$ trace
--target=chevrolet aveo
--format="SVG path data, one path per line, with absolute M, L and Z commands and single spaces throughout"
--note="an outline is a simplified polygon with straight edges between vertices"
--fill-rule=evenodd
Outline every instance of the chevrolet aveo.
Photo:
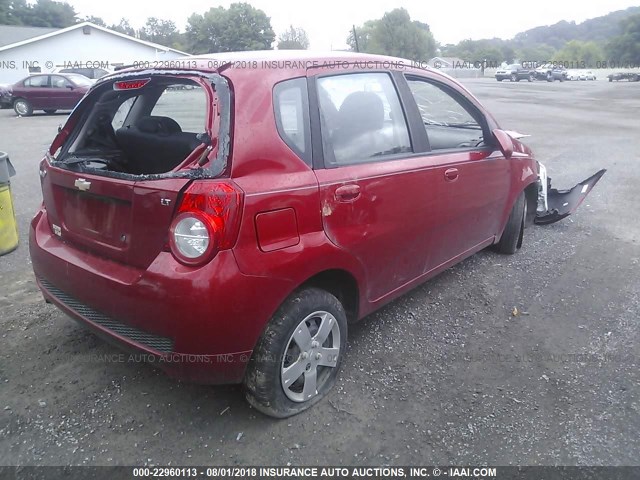
M 99 80 L 72 113 L 39 166 L 44 202 L 30 225 L 30 251 L 36 278 L 46 300 L 116 344 L 147 354 L 171 376 L 200 383 L 243 383 L 249 403 L 274 418 L 298 414 L 320 400 L 333 387 L 345 352 L 348 326 L 417 285 L 487 246 L 511 255 L 522 245 L 524 228 L 533 223 L 551 223 L 572 213 L 604 172 L 600 172 L 568 191 L 551 190 L 545 170 L 514 132 L 504 131 L 471 93 L 453 79 L 434 70 L 413 68 L 408 60 L 346 53 L 317 58 L 308 53 L 253 52 L 186 59 L 158 68 L 127 69 Z

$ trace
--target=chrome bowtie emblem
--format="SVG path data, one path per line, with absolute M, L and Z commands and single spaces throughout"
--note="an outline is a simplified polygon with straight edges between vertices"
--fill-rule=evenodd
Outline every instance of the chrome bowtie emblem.
M 75 180 L 74 186 L 80 190 L 85 191 L 89 190 L 91 183 L 82 178 L 80 178 Z

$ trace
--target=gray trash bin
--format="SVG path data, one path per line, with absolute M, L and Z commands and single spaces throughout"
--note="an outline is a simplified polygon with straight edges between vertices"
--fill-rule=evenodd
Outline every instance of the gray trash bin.
M 0 256 L 12 251 L 17 248 L 19 240 L 18 235 L 17 224 L 13 204 L 10 185 L 10 177 L 14 176 L 16 172 L 5 152 L 0 152 Z

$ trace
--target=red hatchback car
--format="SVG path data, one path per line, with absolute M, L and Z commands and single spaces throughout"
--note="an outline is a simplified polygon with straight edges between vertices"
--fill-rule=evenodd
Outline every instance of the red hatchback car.
M 502 253 L 514 253 L 522 243 L 524 227 L 537 219 L 545 224 L 572 213 L 602 173 L 565 192 L 549 191 L 546 175 L 527 147 L 505 132 L 473 96 L 455 80 L 434 70 L 413 68 L 408 60 L 346 53 L 324 57 L 292 52 L 248 52 L 180 60 L 164 69 L 128 70 L 100 79 L 73 112 L 40 165 L 44 203 L 31 224 L 30 247 L 35 275 L 46 299 L 108 339 L 146 354 L 172 376 L 203 383 L 244 382 L 248 402 L 266 414 L 284 418 L 304 410 L 320 400 L 335 382 L 346 345 L 348 325 L 479 250 L 492 245 Z
M 58 110 L 70 110 L 74 108 L 89 89 L 93 82 L 82 75 L 74 74 L 37 74 L 28 77 L 18 82 L 11 87 L 11 94 L 13 107 L 16 113 L 21 116 L 31 116 L 34 110 L 42 110 L 51 115 Z

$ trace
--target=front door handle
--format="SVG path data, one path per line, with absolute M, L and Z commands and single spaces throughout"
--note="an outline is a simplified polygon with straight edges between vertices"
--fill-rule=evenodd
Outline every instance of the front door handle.
M 450 168 L 446 170 L 445 170 L 444 174 L 445 180 L 450 181 L 454 181 L 458 179 L 459 173 L 458 169 L 454 168 Z
M 347 185 L 343 185 L 335 190 L 335 196 L 336 200 L 342 202 L 352 202 L 356 200 L 360 197 L 360 186 L 355 184 L 351 184 Z

